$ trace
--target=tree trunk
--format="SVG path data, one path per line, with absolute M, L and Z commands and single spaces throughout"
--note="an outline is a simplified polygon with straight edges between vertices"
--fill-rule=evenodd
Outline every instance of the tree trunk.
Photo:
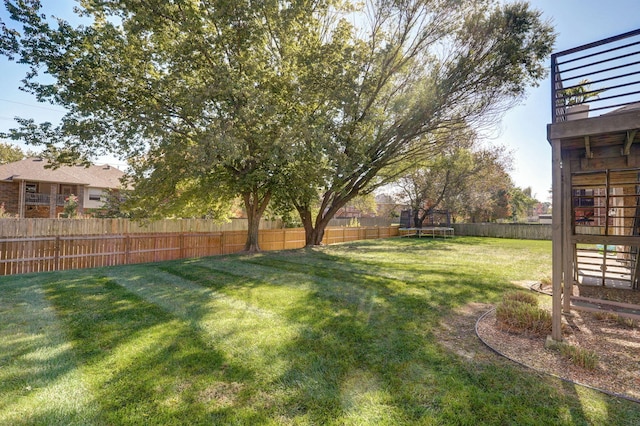
M 420 211 L 421 210 L 417 209 L 415 210 L 414 211 L 414 215 L 413 220 L 414 224 L 414 228 L 422 228 L 422 219 L 420 215 Z
M 314 245 L 315 237 L 314 238 L 315 231 L 312 218 L 311 212 L 307 207 L 296 206 L 296 209 L 298 212 L 305 230 L 305 246 L 310 246 Z
M 258 190 L 254 190 L 253 192 L 242 193 L 248 220 L 248 228 L 247 239 L 245 244 L 244 251 L 249 252 L 260 252 L 259 241 L 259 227 L 261 218 L 268 204 L 271 197 L 271 193 L 267 192 L 261 198 Z
M 305 246 L 308 247 L 322 244 L 325 229 L 331 218 L 317 216 L 315 226 L 314 225 L 311 212 L 308 208 L 297 206 L 296 208 L 299 214 L 305 230 Z
M 321 245 L 324 235 L 325 230 L 329 223 L 336 213 L 359 193 L 355 191 L 343 197 L 334 197 L 334 193 L 326 193 L 321 202 L 319 210 L 314 222 L 312 216 L 311 209 L 306 205 L 299 205 L 294 202 L 295 205 L 305 229 L 305 241 L 307 247 L 317 245 Z
M 259 229 L 260 217 L 256 218 L 255 215 L 248 214 L 248 231 L 247 238 L 245 244 L 244 251 L 249 252 L 256 252 L 260 251 L 259 242 Z
M 339 210 L 351 200 L 355 196 L 350 196 L 335 203 L 325 210 L 321 209 L 315 219 L 315 225 L 313 222 L 311 213 L 308 209 L 302 208 L 298 210 L 305 229 L 305 236 L 306 246 L 322 245 L 322 242 L 326 228 L 330 221 Z
M 325 217 L 320 220 L 321 221 L 316 221 L 316 225 L 310 233 L 306 235 L 307 246 L 318 245 L 322 245 L 325 230 L 330 220 Z

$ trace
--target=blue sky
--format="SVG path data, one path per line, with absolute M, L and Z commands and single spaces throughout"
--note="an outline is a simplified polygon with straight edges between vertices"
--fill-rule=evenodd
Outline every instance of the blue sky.
M 524 188 L 530 186 L 539 200 L 547 202 L 551 183 L 551 150 L 546 138 L 546 126 L 550 121 L 550 82 L 547 77 L 537 88 L 528 89 L 527 99 L 507 113 L 494 133 L 490 142 L 508 147 L 513 153 L 514 165 L 511 175 L 516 185 Z M 553 23 L 558 34 L 554 51 L 559 51 L 640 28 L 640 3 L 636 0 L 530 0 L 531 6 L 543 12 L 543 17 Z M 19 90 L 20 82 L 27 68 L 0 57 L 0 132 L 16 126 L 13 117 L 34 118 L 37 122 L 46 121 L 56 122 L 65 113 L 61 108 L 46 104 L 38 104 L 32 96 Z M 68 16 L 74 3 L 68 0 L 45 1 L 46 10 L 60 16 Z M 2 5 L 0 12 L 1 19 L 8 20 L 6 11 Z M 115 160 L 107 159 L 113 165 L 118 165 Z

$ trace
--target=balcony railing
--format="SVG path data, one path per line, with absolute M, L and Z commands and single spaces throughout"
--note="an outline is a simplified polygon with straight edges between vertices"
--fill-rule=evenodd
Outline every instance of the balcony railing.
M 68 195 L 58 194 L 56 196 L 56 205 L 61 206 L 65 204 L 65 202 L 69 196 Z
M 25 204 L 30 205 L 50 205 L 51 196 L 50 194 L 42 193 L 37 193 L 27 192 L 25 195 Z M 64 205 L 65 201 L 68 196 L 67 195 L 57 194 L 56 197 L 56 205 L 60 206 Z
M 26 204 L 31 205 L 49 205 L 50 203 L 50 194 L 36 193 L 31 193 L 29 192 L 25 194 L 25 200 Z
M 553 54 L 551 58 L 552 104 L 552 123 L 581 118 L 574 105 L 589 105 L 589 114 L 593 116 L 605 114 L 640 102 L 640 29 Z

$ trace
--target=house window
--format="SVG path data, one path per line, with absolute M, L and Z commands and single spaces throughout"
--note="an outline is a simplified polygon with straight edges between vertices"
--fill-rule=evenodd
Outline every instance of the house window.
M 594 194 L 593 190 L 587 189 L 578 189 L 574 191 L 574 207 L 594 207 Z
M 73 187 L 68 185 L 61 185 L 60 188 L 60 194 L 66 196 L 68 196 L 74 193 L 73 191 Z
M 28 193 L 37 193 L 37 184 L 35 183 L 26 183 L 25 187 L 25 191 Z
M 577 225 L 594 225 L 594 206 L 596 203 L 594 191 L 593 189 L 573 189 L 573 200 L 575 223 Z
M 90 189 L 89 194 L 89 200 L 94 201 L 103 201 L 103 195 L 102 191 L 91 191 Z

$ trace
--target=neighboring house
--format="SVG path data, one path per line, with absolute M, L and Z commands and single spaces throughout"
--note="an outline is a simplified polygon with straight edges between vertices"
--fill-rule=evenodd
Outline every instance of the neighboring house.
M 121 171 L 107 165 L 102 166 L 92 165 L 88 167 L 80 166 L 62 166 L 56 169 L 46 168 L 48 161 L 41 158 L 30 158 L 16 162 L 0 165 L 0 204 L 4 204 L 5 209 L 8 214 L 14 214 L 21 218 L 56 218 L 62 211 L 66 199 L 72 194 L 78 197 L 79 213 L 85 213 L 89 209 L 98 209 L 103 206 L 104 198 L 108 190 L 121 188 L 120 178 L 125 174 Z
M 347 205 L 341 208 L 335 213 L 334 217 L 338 219 L 360 218 L 363 217 L 372 217 L 372 215 L 366 214 L 356 207 Z
M 398 218 L 401 211 L 409 208 L 408 204 L 403 204 L 398 202 L 395 197 L 387 194 L 379 194 L 375 196 L 377 216 L 379 217 L 390 218 Z
M 375 217 L 388 219 L 398 217 L 401 211 L 405 206 L 397 203 L 395 199 L 391 196 L 386 194 L 379 194 L 375 196 L 375 211 L 364 211 L 356 205 L 348 204 L 337 211 L 334 217 L 338 219 L 365 218 L 375 218 Z

